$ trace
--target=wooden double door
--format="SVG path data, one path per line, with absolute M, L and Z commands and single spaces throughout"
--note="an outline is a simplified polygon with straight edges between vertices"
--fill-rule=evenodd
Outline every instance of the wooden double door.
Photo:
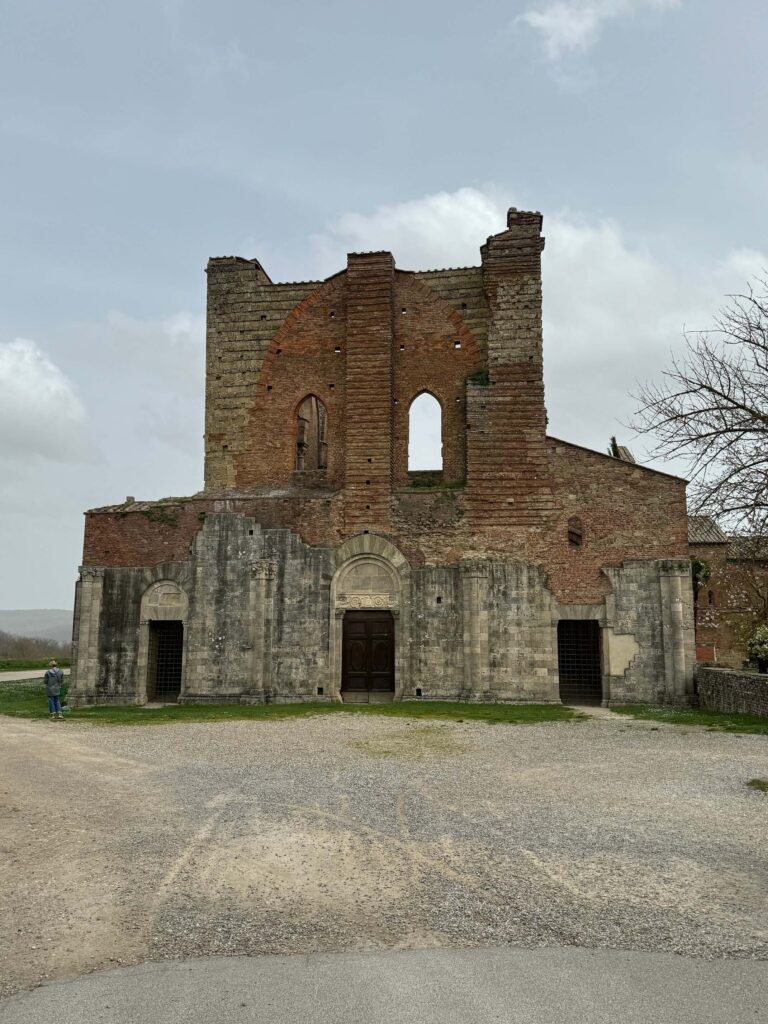
M 342 682 L 341 690 L 344 702 L 362 703 L 390 701 L 394 698 L 394 666 L 395 660 L 394 631 L 394 619 L 390 611 L 347 611 L 343 619 Z

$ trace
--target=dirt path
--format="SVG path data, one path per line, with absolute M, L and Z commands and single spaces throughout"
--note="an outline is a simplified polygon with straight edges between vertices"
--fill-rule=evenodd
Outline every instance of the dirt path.
M 529 946 L 566 944 L 675 951 L 702 956 L 768 957 L 768 798 L 745 787 L 747 778 L 768 774 L 767 739 L 652 726 L 615 716 L 582 722 L 519 727 L 330 716 L 311 719 L 114 728 L 0 718 L 0 919 L 0 993 L 125 962 L 209 954 L 304 952 L 509 943 Z

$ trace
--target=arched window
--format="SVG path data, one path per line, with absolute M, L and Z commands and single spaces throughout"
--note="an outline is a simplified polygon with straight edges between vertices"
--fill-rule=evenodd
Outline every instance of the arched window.
M 579 517 L 573 515 L 568 522 L 568 542 L 571 547 L 582 547 L 584 539 L 584 533 L 582 523 Z
M 325 469 L 327 465 L 327 443 L 326 438 L 327 416 L 325 406 L 316 396 L 310 395 L 302 401 L 297 413 L 295 470 L 310 470 Z
M 408 471 L 429 470 L 443 470 L 442 449 L 441 407 L 438 401 L 431 394 L 424 392 L 412 402 L 409 413 Z

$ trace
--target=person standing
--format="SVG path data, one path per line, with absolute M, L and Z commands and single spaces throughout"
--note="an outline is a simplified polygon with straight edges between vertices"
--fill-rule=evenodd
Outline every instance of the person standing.
M 63 719 L 59 698 L 64 677 L 62 670 L 58 667 L 56 660 L 51 660 L 48 669 L 45 674 L 44 681 L 50 717 L 50 720 Z

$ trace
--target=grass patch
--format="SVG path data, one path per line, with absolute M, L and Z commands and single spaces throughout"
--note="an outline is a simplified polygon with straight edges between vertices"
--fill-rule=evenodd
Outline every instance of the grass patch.
M 467 747 L 457 741 L 452 730 L 447 730 L 443 724 L 418 724 L 404 732 L 400 732 L 391 736 L 351 742 L 350 746 L 372 757 L 413 759 L 429 755 L 456 755 L 466 751 Z
M 768 793 L 768 779 L 762 778 L 753 778 L 746 783 L 747 787 L 764 793 Z
M 172 722 L 194 722 L 240 720 L 270 720 L 339 713 L 403 718 L 436 719 L 461 722 L 482 721 L 491 724 L 533 724 L 544 722 L 577 720 L 584 717 L 581 713 L 560 705 L 473 704 L 437 702 L 403 702 L 369 705 L 311 702 L 292 704 L 246 705 L 235 704 L 169 705 L 158 708 L 144 708 L 133 705 L 103 706 L 74 709 L 66 715 L 69 720 L 108 725 L 161 724 Z M 47 718 L 48 714 L 44 688 L 38 680 L 0 681 L 0 714 L 35 719 Z
M 50 658 L 46 659 L 0 659 L 0 672 L 21 671 L 40 669 L 42 672 L 49 667 Z M 57 663 L 60 668 L 70 668 L 70 659 L 57 659 Z
M 710 712 L 695 708 L 671 708 L 648 705 L 627 705 L 611 708 L 615 712 L 633 717 L 637 719 L 658 721 L 679 726 L 697 726 L 704 727 L 711 731 L 720 731 L 768 735 L 768 718 L 750 714 Z

